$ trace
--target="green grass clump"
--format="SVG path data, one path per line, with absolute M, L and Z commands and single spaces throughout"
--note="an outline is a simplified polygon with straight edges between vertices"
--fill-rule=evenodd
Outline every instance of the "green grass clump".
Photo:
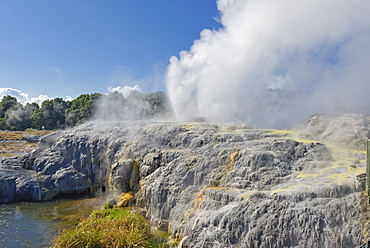
M 51 247 L 58 248 L 64 247 L 75 248 L 82 247 L 84 248 L 117 247 L 161 247 L 161 243 L 151 231 L 150 225 L 144 217 L 137 213 L 128 210 L 116 209 L 114 208 L 95 211 L 86 219 L 79 224 L 74 228 L 65 230 L 58 236 L 54 240 L 54 245 Z

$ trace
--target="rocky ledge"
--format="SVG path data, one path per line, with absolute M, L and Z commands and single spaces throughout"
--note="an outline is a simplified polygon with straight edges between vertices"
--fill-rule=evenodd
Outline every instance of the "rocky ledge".
M 183 247 L 355 247 L 361 245 L 368 237 L 368 216 L 367 203 L 364 193 L 365 152 L 363 148 L 369 128 L 368 116 L 349 115 L 340 117 L 313 116 L 304 132 L 250 129 L 242 125 L 219 125 L 204 123 L 192 123 L 184 124 L 168 122 L 87 123 L 71 130 L 54 133 L 43 138 L 38 148 L 28 154 L 3 160 L 0 173 L 0 202 L 49 200 L 61 194 L 86 191 L 108 190 L 127 200 L 119 204 L 141 207 L 156 228 L 169 232 L 174 241 Z M 340 136 L 345 128 L 345 138 Z M 350 125 L 352 119 L 357 125 Z

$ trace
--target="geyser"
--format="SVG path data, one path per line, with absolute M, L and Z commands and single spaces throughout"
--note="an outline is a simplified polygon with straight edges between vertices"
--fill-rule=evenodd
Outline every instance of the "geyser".
M 289 0 L 217 0 L 217 6 L 220 12 L 220 21 L 223 27 L 218 30 L 203 30 L 189 51 L 181 51 L 179 57 L 171 57 L 166 77 L 167 89 L 177 120 L 187 120 L 197 116 L 203 116 L 212 121 L 242 121 L 253 126 L 266 127 L 287 127 L 305 119 L 312 114 L 321 113 L 347 113 L 351 112 L 364 113 L 368 107 L 370 90 L 370 71 L 367 67 L 370 63 L 370 2 L 366 0 L 353 1 L 349 0 L 338 1 L 334 0 L 316 1 L 305 0 L 299 1 Z

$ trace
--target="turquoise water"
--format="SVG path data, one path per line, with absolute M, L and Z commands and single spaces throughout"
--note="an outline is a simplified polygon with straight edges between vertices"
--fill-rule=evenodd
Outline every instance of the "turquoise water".
M 76 224 L 81 219 L 88 216 L 93 210 L 101 208 L 106 201 L 102 198 L 88 198 L 76 200 L 70 200 L 66 199 L 40 203 L 32 203 L 28 202 L 8 204 L 0 204 L 0 247 L 5 248 L 40 247 L 49 247 L 54 236 L 65 227 L 72 226 Z

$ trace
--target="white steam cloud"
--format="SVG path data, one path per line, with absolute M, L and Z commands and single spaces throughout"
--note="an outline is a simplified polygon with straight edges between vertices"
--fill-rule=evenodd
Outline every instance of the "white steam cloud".
M 111 94 L 106 94 L 101 97 L 97 102 L 95 111 L 94 116 L 94 121 L 113 122 L 128 121 L 144 119 L 152 112 L 152 107 L 147 101 L 143 100 L 142 95 L 144 93 L 139 85 L 132 86 L 125 86 L 109 87 L 108 90 Z
M 253 126 L 266 127 L 285 127 L 306 119 L 309 115 L 326 112 L 331 113 L 365 112 L 370 109 L 370 1 L 366 0 L 299 0 L 218 0 L 217 5 L 220 12 L 220 21 L 224 28 L 217 30 L 203 30 L 189 51 L 181 51 L 179 58 L 171 57 L 166 77 L 167 90 L 178 121 L 201 116 L 213 121 L 242 121 Z

